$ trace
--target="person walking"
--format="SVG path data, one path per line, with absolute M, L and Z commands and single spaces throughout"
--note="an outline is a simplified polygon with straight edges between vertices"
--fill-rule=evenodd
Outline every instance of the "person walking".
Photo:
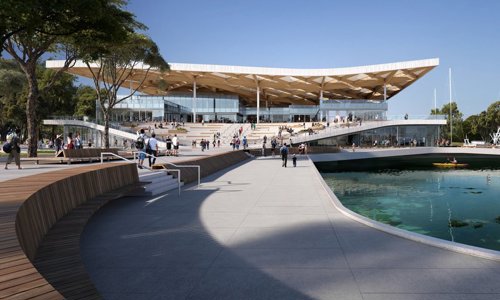
M 77 132 L 76 133 L 74 140 L 75 149 L 83 149 L 83 145 L 80 134 L 81 133 Z
M 150 167 L 155 164 L 156 160 L 156 158 L 158 155 L 158 141 L 157 141 L 155 133 L 153 133 L 151 137 L 151 138 L 148 139 L 146 149 L 148 154 L 152 155 L 154 157 L 148 156 L 149 166 Z
M 287 166 L 288 148 L 286 143 L 285 142 L 281 148 L 280 147 L 280 152 L 282 160 L 282 167 L 287 167 Z
M 145 149 L 145 130 L 143 129 L 141 129 L 139 134 L 136 140 L 135 145 L 135 146 L 139 153 L 138 164 L 138 168 L 142 169 L 143 167 L 144 160 L 146 156 Z
M 174 137 L 172 139 L 172 143 L 174 150 L 173 149 L 173 154 L 174 156 L 178 156 L 179 148 L 179 143 L 178 138 L 176 134 L 174 134 Z
M 22 169 L 20 162 L 20 151 L 21 153 L 20 144 L 20 139 L 18 135 L 20 134 L 20 130 L 18 128 L 16 131 L 12 133 L 10 140 L 11 150 L 8 157 L 5 166 L 6 171 L 8 169 L 8 165 L 14 160 L 15 163 L 18 167 L 18 169 Z
M 293 167 L 296 167 L 297 162 L 297 158 L 295 154 L 293 154 L 292 159 L 293 163 Z

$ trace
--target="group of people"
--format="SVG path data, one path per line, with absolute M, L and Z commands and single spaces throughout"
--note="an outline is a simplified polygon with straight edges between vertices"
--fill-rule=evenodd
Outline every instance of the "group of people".
M 138 168 L 143 168 L 144 161 L 147 155 L 148 159 L 149 167 L 153 167 L 151 166 L 154 165 L 159 154 L 159 150 L 158 141 L 156 138 L 156 134 L 152 133 L 150 137 L 147 136 L 144 129 L 141 129 L 135 142 L 135 147 L 138 151 L 139 156 L 138 159 Z M 166 156 L 177 156 L 179 149 L 179 142 L 176 133 L 172 139 L 167 135 L 166 142 Z

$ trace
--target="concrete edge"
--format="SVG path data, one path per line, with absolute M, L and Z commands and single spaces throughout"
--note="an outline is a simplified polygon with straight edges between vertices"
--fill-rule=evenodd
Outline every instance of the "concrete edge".
M 400 237 L 424 244 L 459 253 L 496 261 L 500 261 L 500 251 L 491 250 L 454 242 L 448 241 L 433 237 L 413 232 L 408 231 L 375 221 L 358 214 L 344 207 L 340 201 L 323 179 L 319 171 L 314 167 L 314 171 L 323 188 L 327 193 L 336 209 L 344 215 L 353 220 L 375 229 Z M 314 162 L 308 157 L 309 161 L 314 165 Z

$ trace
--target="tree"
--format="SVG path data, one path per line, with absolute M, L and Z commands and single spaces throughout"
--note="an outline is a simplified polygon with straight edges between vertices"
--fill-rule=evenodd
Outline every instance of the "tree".
M 488 141 L 491 137 L 490 135 L 492 132 L 496 132 L 500 124 L 500 101 L 498 101 L 493 103 L 488 107 L 486 111 L 483 111 L 479 114 L 471 116 L 464 121 L 464 130 L 466 133 L 471 134 L 471 137 L 475 139 L 480 139 L 484 141 Z
M 500 101 L 496 101 L 489 106 L 486 111 L 486 123 L 490 132 L 495 131 L 495 133 L 500 125 Z
M 53 79 L 55 71 L 51 69 L 48 69 L 41 65 L 37 68 L 38 72 L 38 76 L 37 76 L 40 89 L 42 92 L 39 99 L 39 106 L 37 114 L 37 124 L 41 124 L 42 120 L 54 115 L 65 116 L 73 116 L 75 109 L 75 103 L 73 99 L 76 92 L 77 88 L 74 84 L 76 80 L 75 76 L 70 74 L 64 73 L 57 77 L 57 81 Z M 53 85 L 49 90 L 44 87 L 49 84 Z
M 84 86 L 80 85 L 78 89 L 74 98 L 76 105 L 74 115 L 79 117 L 88 116 L 92 117 L 95 116 L 96 110 L 95 111 L 96 98 L 97 98 L 95 89 L 89 86 Z
M 70 1 L 35 0 L 20 1 L 10 0 L 2 0 L 0 6 L 0 30 L 2 45 L 2 51 L 8 52 L 19 65 L 26 77 L 28 85 L 28 92 L 26 104 L 26 109 L 28 140 L 28 156 L 33 157 L 37 155 L 37 129 L 36 124 L 38 103 L 41 95 L 51 89 L 54 81 L 73 64 L 79 52 L 91 45 L 100 41 L 119 41 L 126 36 L 127 32 L 131 32 L 142 24 L 136 22 L 132 14 L 121 9 L 127 2 L 120 0 L 92 0 Z M 47 52 L 64 55 L 65 59 L 64 67 L 53 73 L 52 80 L 48 81 L 43 90 L 39 89 L 36 73 L 40 58 Z
M 451 140 L 461 140 L 464 138 L 463 129 L 462 122 L 463 124 L 463 115 L 458 109 L 456 102 L 451 102 L 451 118 L 452 122 L 450 122 L 450 103 L 444 104 L 441 109 L 431 109 L 431 115 L 446 115 L 447 121 L 447 126 L 443 130 L 441 134 L 445 137 Z M 453 138 L 451 135 L 451 125 L 453 128 Z
M 463 126 L 464 132 L 469 139 L 472 140 L 485 140 L 486 135 L 487 137 L 487 132 L 484 131 L 484 127 L 482 123 L 482 122 L 484 120 L 484 116 L 480 116 L 486 112 L 482 112 L 481 114 L 469 116 L 465 121 L 464 119 Z
M 133 33 L 128 35 L 127 39 L 122 43 L 107 44 L 103 47 L 97 48 L 94 52 L 90 52 L 86 59 L 84 60 L 92 76 L 97 96 L 104 118 L 104 137 L 105 147 L 109 148 L 109 123 L 111 114 L 115 106 L 121 102 L 131 97 L 139 89 L 146 79 L 149 72 L 153 67 L 163 72 L 169 69 L 169 65 L 160 54 L 158 46 L 148 37 L 142 34 Z M 132 80 L 138 82 L 135 88 L 129 94 L 122 98 L 118 99 L 118 90 L 127 82 Z M 143 73 L 135 72 L 142 69 Z
M 24 110 L 26 99 L 26 80 L 24 75 L 17 64 L 12 60 L 0 59 L 0 111 L 2 112 L 0 115 L 0 131 L 4 137 L 8 131 L 17 128 L 24 132 L 26 119 Z

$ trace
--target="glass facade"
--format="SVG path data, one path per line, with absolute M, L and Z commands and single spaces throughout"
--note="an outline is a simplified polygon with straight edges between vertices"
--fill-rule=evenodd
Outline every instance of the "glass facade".
M 112 117 L 112 121 L 143 121 L 147 120 L 162 121 L 184 121 L 191 122 L 195 111 L 197 118 L 196 122 L 240 122 L 255 122 L 257 118 L 257 107 L 244 107 L 238 95 L 219 93 L 197 93 L 195 101 L 191 92 L 171 92 L 166 96 L 135 95 L 116 105 Z M 387 120 L 387 101 L 351 100 L 322 100 L 319 105 L 290 105 L 286 107 L 270 107 L 260 106 L 259 117 L 261 122 L 298 122 L 325 121 L 331 122 L 339 116 L 344 117 L 349 115 L 364 120 Z M 266 101 L 261 101 L 262 105 Z M 97 105 L 99 113 L 99 105 Z
M 395 126 L 387 127 L 364 131 L 360 133 L 352 134 L 329 138 L 311 142 L 311 145 L 318 146 L 351 146 L 354 142 L 357 146 L 366 147 L 403 146 L 435 146 L 439 131 L 439 126 L 433 125 L 425 125 L 413 126 L 409 125 L 407 126 Z

